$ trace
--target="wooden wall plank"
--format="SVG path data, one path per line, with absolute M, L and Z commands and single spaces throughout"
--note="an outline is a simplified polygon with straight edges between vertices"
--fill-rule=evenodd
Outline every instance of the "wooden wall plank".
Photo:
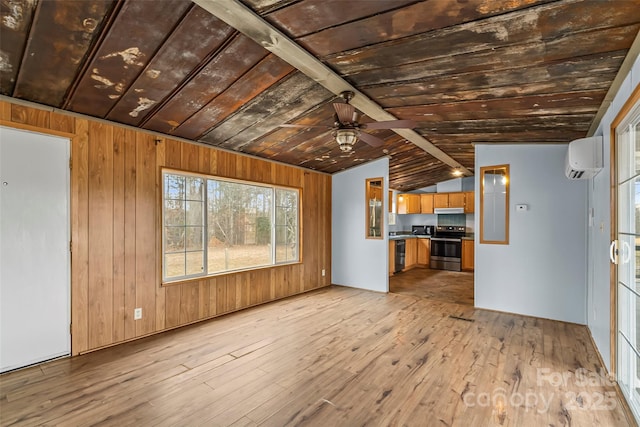
M 115 127 L 113 130 L 113 338 L 115 342 L 123 341 L 125 337 L 125 228 L 125 134 L 125 128 Z
M 75 117 L 68 115 L 58 113 L 54 111 L 50 113 L 50 129 L 71 134 L 74 133 L 75 127 Z
M 123 144 L 125 155 L 125 179 L 124 183 L 125 223 L 125 299 L 125 339 L 133 339 L 136 335 L 136 328 L 133 316 L 136 305 L 136 189 L 136 168 L 137 164 L 136 147 L 136 132 L 132 130 L 126 129 L 124 135 Z
M 12 104 L 11 117 L 11 122 L 29 125 L 45 129 L 49 129 L 50 121 L 50 111 L 32 108 L 20 105 Z
M 136 336 L 145 335 L 156 331 L 155 324 L 155 287 L 160 285 L 156 277 L 156 251 L 156 229 L 155 225 L 156 205 L 156 180 L 155 137 L 151 135 L 136 132 L 136 261 L 136 307 L 142 308 L 143 312 L 142 319 L 136 321 Z
M 113 343 L 113 151 L 111 143 L 113 132 L 112 126 L 96 122 L 89 122 L 89 129 L 89 215 L 89 243 L 88 247 L 89 261 L 88 293 L 89 331 L 89 348 L 95 348 Z
M 89 144 L 88 121 L 78 119 L 76 123 L 75 136 L 72 140 L 72 161 L 73 165 L 71 173 L 71 230 L 73 250 L 72 255 L 71 282 L 71 302 L 72 336 L 71 352 L 74 356 L 90 348 L 88 340 L 88 285 L 89 281 L 88 272 L 88 233 L 89 229 L 88 200 L 88 152 Z

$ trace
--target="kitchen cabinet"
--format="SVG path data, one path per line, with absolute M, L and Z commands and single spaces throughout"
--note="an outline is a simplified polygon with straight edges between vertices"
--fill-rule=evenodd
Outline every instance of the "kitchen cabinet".
M 422 214 L 433 214 L 434 212 L 434 194 L 421 194 L 420 196 L 420 200 L 421 208 L 420 210 Z
M 430 255 L 430 239 L 422 238 L 418 238 L 417 241 L 418 248 L 417 249 L 417 264 L 423 266 L 429 267 Z
M 397 243 L 393 240 L 389 240 L 389 276 L 391 276 L 394 274 L 395 266 L 395 248 L 396 250 L 395 243 Z
M 398 205 L 397 214 L 420 214 L 420 194 L 399 194 L 397 200 L 397 207 Z
M 388 211 L 389 213 L 393 212 L 393 191 L 389 190 L 388 193 Z
M 462 249 L 461 266 L 462 270 L 474 270 L 474 240 L 462 240 Z
M 474 207 L 475 199 L 474 192 L 465 192 L 464 195 L 464 209 L 465 213 L 474 213 Z
M 405 270 L 413 268 L 417 263 L 417 244 L 418 239 L 414 238 L 406 239 L 405 260 Z
M 448 208 L 449 206 L 449 193 L 435 193 L 434 196 L 434 208 Z
M 464 208 L 465 204 L 465 193 L 461 192 L 456 192 L 458 193 L 448 193 L 448 207 L 451 208 Z

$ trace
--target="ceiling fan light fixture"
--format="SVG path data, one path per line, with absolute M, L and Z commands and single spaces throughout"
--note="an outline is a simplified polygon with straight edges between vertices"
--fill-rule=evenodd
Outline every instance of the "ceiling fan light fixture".
M 337 129 L 334 133 L 335 139 L 339 146 L 341 151 L 346 152 L 351 151 L 354 144 L 358 141 L 359 135 L 359 131 L 356 129 Z

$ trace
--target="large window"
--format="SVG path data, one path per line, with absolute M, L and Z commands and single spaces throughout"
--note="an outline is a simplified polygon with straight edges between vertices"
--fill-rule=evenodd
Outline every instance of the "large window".
M 163 281 L 167 282 L 234 271 L 299 261 L 299 190 L 246 182 L 234 181 L 175 171 L 163 170 Z

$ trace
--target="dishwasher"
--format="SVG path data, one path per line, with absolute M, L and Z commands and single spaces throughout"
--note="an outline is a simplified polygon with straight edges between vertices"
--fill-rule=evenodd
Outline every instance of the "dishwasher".
M 406 240 L 396 240 L 395 253 L 395 269 L 394 273 L 399 273 L 404 269 L 405 265 L 405 256 Z

